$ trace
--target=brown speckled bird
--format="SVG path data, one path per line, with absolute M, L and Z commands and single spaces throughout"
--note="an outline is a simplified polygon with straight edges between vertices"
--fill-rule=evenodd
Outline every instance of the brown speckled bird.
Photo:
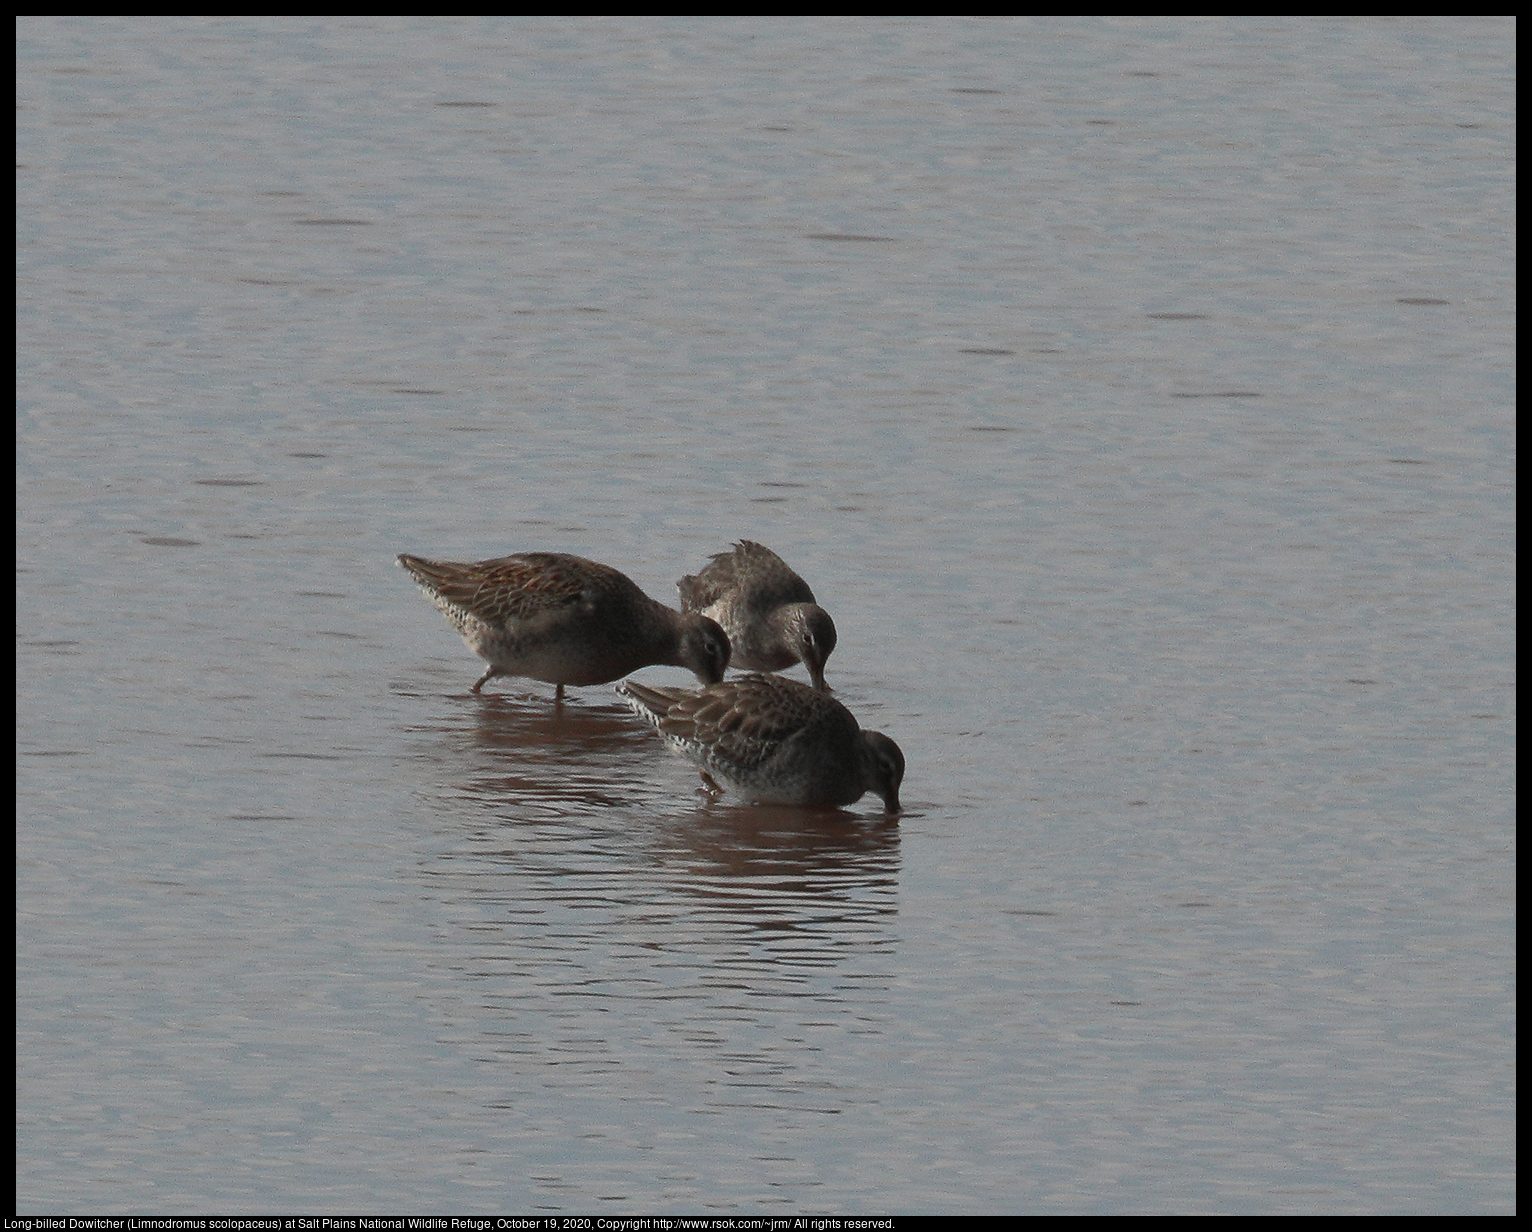
M 759 671 L 778 671 L 800 661 L 807 667 L 814 687 L 825 691 L 824 664 L 837 643 L 836 629 L 830 615 L 816 604 L 811 588 L 775 552 L 753 541 L 741 540 L 730 551 L 718 554 L 696 575 L 684 576 L 677 584 L 683 611 L 704 614 L 722 626 L 730 638 L 733 667 Z
M 841 806 L 853 803 L 869 790 L 882 797 L 887 813 L 899 812 L 898 792 L 906 765 L 900 748 L 883 733 L 862 730 L 848 709 L 827 694 L 781 676 L 750 674 L 697 690 L 655 687 L 628 680 L 616 689 L 634 711 L 657 729 L 672 749 L 698 765 L 707 784 L 727 786 L 749 802 L 817 806 Z
M 491 665 L 473 688 L 474 693 L 496 675 L 521 676 L 556 684 L 559 700 L 565 686 L 608 683 L 645 666 L 661 664 L 689 667 L 704 684 L 721 680 L 731 654 L 727 637 L 717 623 L 704 616 L 677 612 L 649 598 L 636 584 L 616 569 L 573 555 L 531 552 L 473 563 L 438 562 L 404 554 L 396 559 L 456 629 L 472 651 Z

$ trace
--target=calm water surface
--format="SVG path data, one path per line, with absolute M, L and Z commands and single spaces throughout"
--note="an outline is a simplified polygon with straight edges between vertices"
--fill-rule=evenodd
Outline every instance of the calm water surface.
M 1509 20 L 793 21 L 31 18 L 18 25 L 18 1209 L 29 1212 L 1508 1212 L 1514 1209 L 1514 27 Z M 467 560 L 540 547 L 612 562 L 657 597 L 739 536 L 770 543 L 807 578 L 841 632 L 828 675 L 844 702 L 906 750 L 905 816 L 886 825 L 873 798 L 835 815 L 717 805 L 610 692 L 503 681 L 470 695 L 481 666 L 391 561 L 399 550 Z

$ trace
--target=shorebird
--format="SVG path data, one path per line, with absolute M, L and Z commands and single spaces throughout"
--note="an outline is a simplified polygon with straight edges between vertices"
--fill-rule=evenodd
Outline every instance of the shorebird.
M 683 611 L 704 614 L 722 626 L 731 640 L 733 667 L 759 671 L 778 671 L 801 661 L 807 668 L 815 688 L 828 691 L 824 678 L 824 664 L 837 643 L 836 629 L 830 615 L 816 604 L 811 588 L 777 554 L 756 542 L 741 540 L 730 551 L 718 554 L 696 575 L 685 576 L 677 584 Z
M 653 600 L 619 570 L 574 555 L 532 552 L 472 563 L 439 562 L 401 553 L 397 560 L 456 629 L 472 651 L 491 665 L 472 689 L 476 693 L 493 677 L 504 675 L 528 677 L 557 685 L 556 699 L 562 699 L 564 686 L 608 683 L 645 666 L 661 664 L 688 667 L 705 685 L 721 680 L 731 654 L 727 637 L 717 623 L 703 615 L 679 613 Z
M 826 693 L 780 676 L 749 674 L 696 690 L 648 686 L 629 679 L 616 690 L 636 713 L 656 728 L 672 749 L 698 765 L 705 781 L 713 790 L 724 784 L 749 802 L 839 807 L 856 802 L 869 789 L 881 797 L 889 814 L 899 812 L 898 790 L 905 770 L 904 756 L 894 741 L 879 732 L 862 730 L 848 709 Z

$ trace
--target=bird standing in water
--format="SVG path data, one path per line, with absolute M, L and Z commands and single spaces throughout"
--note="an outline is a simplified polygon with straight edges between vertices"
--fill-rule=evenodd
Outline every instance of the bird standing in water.
M 716 621 L 696 613 L 679 613 L 649 598 L 636 584 L 616 569 L 570 554 L 531 552 L 472 563 L 440 562 L 401 553 L 397 559 L 478 656 L 491 665 L 473 687 L 475 693 L 497 675 L 521 676 L 556 684 L 556 699 L 562 699 L 564 686 L 608 683 L 648 665 L 686 666 L 705 684 L 720 682 L 731 655 L 727 637 Z
M 728 552 L 716 554 L 698 574 L 685 576 L 677 584 L 684 612 L 702 614 L 716 621 L 730 637 L 733 667 L 757 671 L 778 671 L 801 661 L 808 670 L 815 689 L 826 690 L 823 666 L 836 645 L 836 630 L 830 615 L 816 603 L 810 587 L 775 552 L 753 541 L 741 540 Z
M 905 769 L 904 755 L 894 741 L 879 732 L 862 730 L 850 711 L 827 693 L 779 676 L 750 674 L 697 690 L 655 687 L 628 680 L 616 689 L 638 715 L 655 727 L 673 750 L 697 764 L 707 784 L 727 786 L 749 802 L 817 806 L 844 806 L 855 802 L 868 790 L 880 795 L 889 814 L 900 811 L 898 792 Z

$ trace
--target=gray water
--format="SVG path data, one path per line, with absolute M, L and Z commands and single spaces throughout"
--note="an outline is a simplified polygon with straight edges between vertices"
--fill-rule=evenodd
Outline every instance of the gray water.
M 23 1212 L 1511 1212 L 1514 1208 L 1514 24 L 1507 19 L 979 20 L 25 19 L 19 20 L 17 1207 Z M 861 721 L 898 739 L 909 763 L 897 825 L 869 798 L 837 817 L 718 804 L 610 692 L 500 680 L 471 695 L 481 665 L 392 563 L 400 550 L 464 561 L 535 548 L 579 553 L 621 567 L 655 597 L 741 536 L 769 543 L 805 576 L 841 631 L 827 677 Z

